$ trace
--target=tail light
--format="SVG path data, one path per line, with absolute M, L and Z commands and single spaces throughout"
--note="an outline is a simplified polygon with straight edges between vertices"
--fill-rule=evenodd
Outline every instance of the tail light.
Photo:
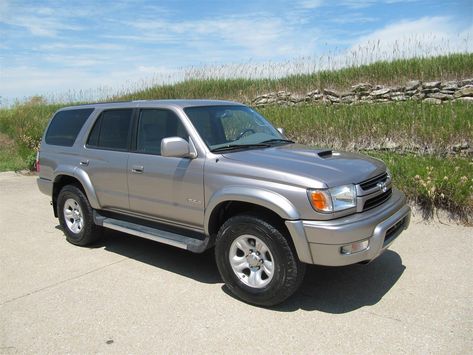
M 37 172 L 39 173 L 40 171 L 40 152 L 38 151 L 36 156 L 35 167 Z

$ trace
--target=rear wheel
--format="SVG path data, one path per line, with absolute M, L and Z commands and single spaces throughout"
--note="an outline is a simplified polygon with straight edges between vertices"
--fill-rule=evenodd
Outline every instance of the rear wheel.
M 249 303 L 262 306 L 272 306 L 282 302 L 292 295 L 302 282 L 305 270 L 305 265 L 299 261 L 288 240 L 285 236 L 283 228 L 277 228 L 272 224 L 262 219 L 246 215 L 241 215 L 230 218 L 221 227 L 217 236 L 215 252 L 217 264 L 222 278 L 232 293 L 241 299 Z
M 85 246 L 94 242 L 101 236 L 101 228 L 94 223 L 93 218 L 93 210 L 90 205 L 86 196 L 79 188 L 73 185 L 64 186 L 59 193 L 57 201 L 57 209 L 60 223 L 68 241 L 74 245 Z

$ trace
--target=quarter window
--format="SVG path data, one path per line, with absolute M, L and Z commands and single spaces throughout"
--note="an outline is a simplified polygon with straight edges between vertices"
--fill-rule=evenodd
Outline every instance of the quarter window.
M 141 110 L 138 126 L 137 145 L 137 152 L 161 155 L 161 142 L 163 138 L 172 137 L 180 137 L 186 140 L 188 140 L 187 132 L 178 116 L 171 111 L 167 110 L 151 109 Z
M 121 150 L 126 150 L 128 146 L 130 128 L 132 113 L 132 109 L 122 109 L 120 110 L 108 110 L 102 113 L 95 123 L 93 128 L 89 136 L 87 143 L 88 146 L 106 149 Z
M 73 146 L 79 132 L 87 119 L 93 111 L 95 109 L 89 108 L 87 109 L 77 109 L 60 111 L 53 118 L 49 126 L 45 137 L 45 141 L 47 144 L 63 146 Z

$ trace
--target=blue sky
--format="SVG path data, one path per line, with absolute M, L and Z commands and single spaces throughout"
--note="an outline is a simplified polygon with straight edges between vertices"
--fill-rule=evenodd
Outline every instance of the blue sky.
M 250 75 L 249 70 L 263 76 L 268 63 L 280 63 L 278 75 L 300 67 L 304 71 L 325 67 L 316 61 L 322 57 L 338 60 L 340 65 L 353 64 L 353 59 L 363 62 L 394 57 L 444 53 L 460 51 L 473 51 L 473 0 L 343 0 L 337 1 L 321 0 L 185 1 L 20 1 L 0 0 L 0 94 L 3 102 L 38 94 L 57 99 L 86 92 L 92 96 L 140 86 L 182 79 L 184 73 L 192 67 L 196 73 L 201 66 L 213 67 L 213 75 L 238 68 L 242 75 Z M 218 69 L 221 64 L 227 64 L 226 69 Z M 242 68 L 237 63 L 247 63 Z M 312 63 L 310 67 L 304 67 L 308 62 Z

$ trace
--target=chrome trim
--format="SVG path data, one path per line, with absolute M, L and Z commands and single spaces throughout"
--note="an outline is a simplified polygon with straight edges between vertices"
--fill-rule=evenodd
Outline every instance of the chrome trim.
M 129 234 L 133 235 L 158 242 L 176 247 L 187 250 L 188 249 L 187 244 L 168 238 L 171 237 L 176 235 L 165 231 L 155 230 L 155 231 L 167 236 L 167 238 L 163 236 L 154 235 L 145 231 L 145 227 L 141 226 L 142 230 L 138 230 L 131 228 L 127 228 L 127 227 L 108 222 L 107 220 L 112 220 L 110 219 L 105 219 L 103 223 L 103 227 L 104 227 Z
M 382 189 L 378 186 L 376 186 L 368 190 L 364 190 L 361 188 L 361 184 L 365 183 L 363 182 L 360 183 L 355 185 L 357 196 L 361 197 L 362 196 L 366 196 L 371 194 L 376 193 L 382 192 Z M 385 185 L 388 190 L 392 185 L 392 179 L 390 175 L 387 175 L 387 177 L 385 181 Z M 373 197 L 376 196 L 375 194 Z M 369 179 L 372 180 L 374 179 Z
M 198 228 L 198 227 L 179 222 L 150 216 L 138 213 L 132 211 L 115 208 L 107 208 L 102 211 L 106 211 L 122 214 L 122 215 L 132 217 L 144 219 L 151 222 L 155 222 L 160 223 L 173 227 L 177 227 L 200 233 L 205 234 L 204 228 Z
M 385 193 L 385 191 L 379 190 L 369 195 L 365 195 L 360 197 L 357 197 L 356 212 L 363 212 L 365 203 L 369 200 Z M 392 185 L 390 184 L 387 188 L 388 190 L 391 189 L 392 189 Z
M 365 202 L 380 195 L 393 188 L 392 183 L 392 178 L 388 173 L 385 181 L 381 180 L 376 184 L 376 186 L 368 190 L 363 190 L 361 185 L 369 181 L 376 181 L 376 179 L 385 174 L 383 173 L 377 177 L 366 180 L 355 185 L 356 195 L 357 195 L 356 210 L 359 213 L 364 211 Z

